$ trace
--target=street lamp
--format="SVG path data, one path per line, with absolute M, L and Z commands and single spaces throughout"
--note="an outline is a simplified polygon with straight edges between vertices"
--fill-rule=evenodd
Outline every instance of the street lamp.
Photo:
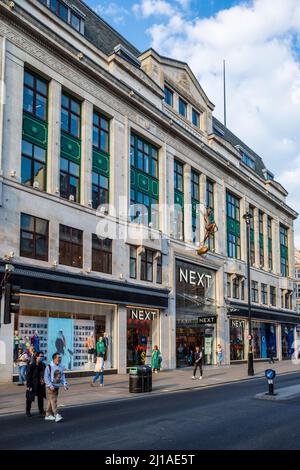
M 247 213 L 242 216 L 246 223 L 247 245 L 247 266 L 248 300 L 248 322 L 249 326 L 248 333 L 248 338 L 249 342 L 248 349 L 248 376 L 253 376 L 254 374 L 253 354 L 252 345 L 252 336 L 251 313 L 251 290 L 250 267 L 250 238 L 251 220 L 253 217 L 250 212 L 245 212 Z

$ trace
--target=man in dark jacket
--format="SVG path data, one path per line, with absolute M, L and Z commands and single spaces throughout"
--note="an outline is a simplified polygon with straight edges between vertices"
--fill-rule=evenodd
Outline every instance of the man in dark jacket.
M 200 375 L 199 379 L 202 379 L 203 372 L 202 368 L 203 356 L 203 348 L 201 351 L 199 346 L 197 346 L 194 355 L 194 370 L 192 379 L 196 379 L 197 368 L 199 367 Z
M 41 416 L 45 416 L 44 407 L 44 398 L 46 398 L 46 392 L 44 380 L 44 374 L 45 368 L 44 359 L 44 355 L 41 351 L 34 356 L 32 363 L 28 366 L 27 375 L 26 409 L 26 415 L 31 418 L 31 405 L 37 395 L 38 400 L 38 404 L 39 412 Z

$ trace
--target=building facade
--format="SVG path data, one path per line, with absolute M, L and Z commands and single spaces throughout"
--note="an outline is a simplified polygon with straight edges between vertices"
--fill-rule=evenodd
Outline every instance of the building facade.
M 187 64 L 161 56 L 151 49 L 141 53 L 79 0 L 19 0 L 0 4 L 0 71 L 1 81 L 0 146 L 0 273 L 3 278 L 7 262 L 14 267 L 9 282 L 21 287 L 20 312 L 0 328 L 1 361 L 0 380 L 10 380 L 16 370 L 14 363 L 18 346 L 26 347 L 38 337 L 39 347 L 48 357 L 59 348 L 67 371 L 90 371 L 93 367 L 88 352 L 89 338 L 106 337 L 107 347 L 106 368 L 123 374 L 130 366 L 149 362 L 154 343 L 161 349 L 164 369 L 186 366 L 189 351 L 197 345 L 204 347 L 205 364 L 216 364 L 216 345 L 222 344 L 226 364 L 246 360 L 247 338 L 246 226 L 242 216 L 248 211 L 253 214 L 251 229 L 251 283 L 254 359 L 265 360 L 271 347 L 279 360 L 290 357 L 299 319 L 293 300 L 294 252 L 293 223 L 298 214 L 286 204 L 287 193 L 266 168 L 261 158 L 212 116 L 214 107 Z M 203 245 L 208 224 L 215 226 L 206 243 L 209 250 L 201 256 L 197 250 Z

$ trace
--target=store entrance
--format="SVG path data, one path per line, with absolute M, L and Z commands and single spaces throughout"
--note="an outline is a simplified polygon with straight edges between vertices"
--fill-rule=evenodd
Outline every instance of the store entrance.
M 214 328 L 202 325 L 190 326 L 181 326 L 177 326 L 176 335 L 176 357 L 177 367 L 186 367 L 193 364 L 195 349 L 198 345 L 201 349 L 204 348 L 204 364 L 209 365 L 213 363 L 214 337 Z

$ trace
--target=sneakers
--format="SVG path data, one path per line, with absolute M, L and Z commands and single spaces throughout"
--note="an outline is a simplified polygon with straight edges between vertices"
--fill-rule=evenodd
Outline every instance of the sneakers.
M 58 412 L 55 417 L 55 421 L 56 423 L 62 420 L 63 418 Z
M 201 377 L 200 375 L 199 380 L 202 380 L 202 376 Z
M 45 420 L 50 421 L 55 421 L 56 418 L 52 415 L 48 415 L 50 416 L 45 416 Z
M 192 379 L 195 380 L 197 378 L 194 376 L 192 376 Z
M 103 387 L 104 385 L 105 384 L 100 384 L 100 387 Z

